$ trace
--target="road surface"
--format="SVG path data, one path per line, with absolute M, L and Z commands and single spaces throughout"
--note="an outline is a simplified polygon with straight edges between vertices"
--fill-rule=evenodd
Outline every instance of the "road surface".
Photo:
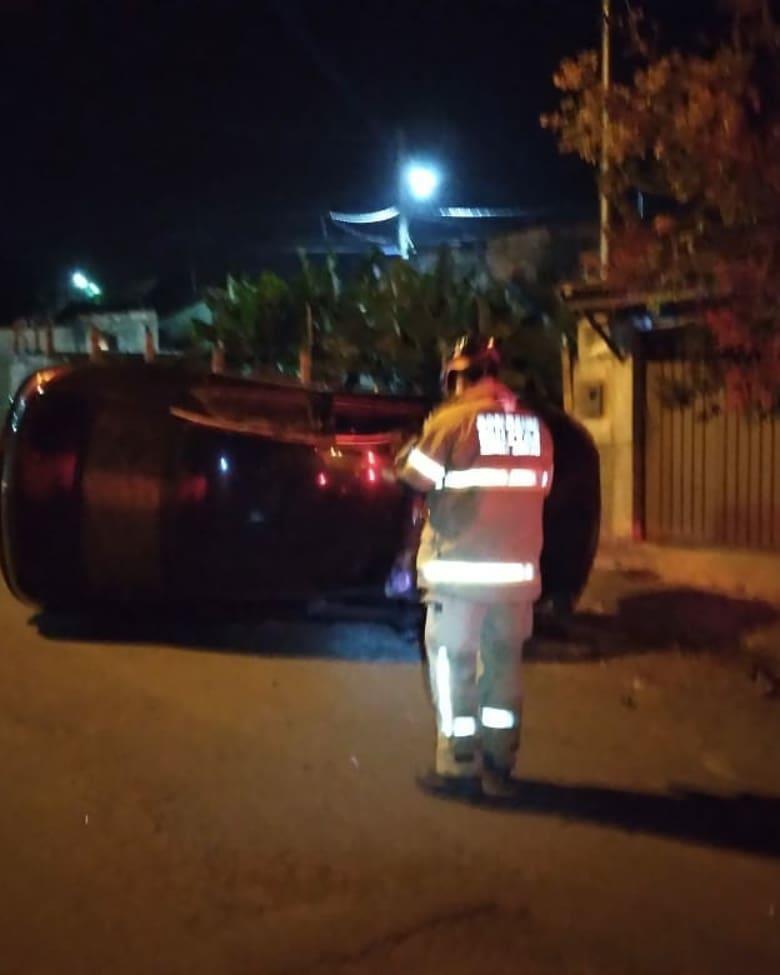
M 780 964 L 780 703 L 760 695 L 744 670 L 722 658 L 669 652 L 586 663 L 533 663 L 526 668 L 527 714 L 522 767 L 527 796 L 518 808 L 496 810 L 443 802 L 417 792 L 412 777 L 428 760 L 433 728 L 414 650 L 384 626 L 269 623 L 257 628 L 152 627 L 139 622 L 114 634 L 52 618 L 36 621 L 3 590 L 0 596 L 0 854 L 0 973 L 20 973 L 263 973 L 535 973 L 776 972 Z

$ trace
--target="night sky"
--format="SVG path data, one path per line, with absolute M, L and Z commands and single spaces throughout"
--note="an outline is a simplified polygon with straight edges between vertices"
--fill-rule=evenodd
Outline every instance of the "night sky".
M 31 308 L 36 295 L 65 281 L 70 270 L 82 265 L 111 290 L 147 278 L 173 276 L 194 267 L 204 281 L 230 268 L 257 268 L 275 251 L 317 231 L 319 215 L 329 209 L 375 208 L 392 203 L 395 130 L 402 124 L 410 148 L 439 160 L 447 175 L 440 202 L 455 205 L 514 205 L 581 216 L 594 211 L 592 175 L 576 161 L 558 158 L 553 139 L 539 129 L 538 116 L 556 103 L 550 76 L 561 57 L 598 42 L 600 0 L 256 0 L 0 0 L 0 99 L 4 148 L 1 189 L 0 320 Z M 701 25 L 716 0 L 658 0 L 650 5 L 676 33 Z

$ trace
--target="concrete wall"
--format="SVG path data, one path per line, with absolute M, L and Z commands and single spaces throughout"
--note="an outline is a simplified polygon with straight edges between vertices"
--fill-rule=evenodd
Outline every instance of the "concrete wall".
M 568 353 L 564 352 L 564 398 L 566 410 L 582 422 L 598 446 L 601 462 L 602 516 L 602 537 L 607 539 L 635 537 L 634 485 L 635 481 L 634 438 L 634 366 L 630 356 L 621 362 L 586 320 L 578 326 L 579 359 L 571 370 Z
M 10 359 L 18 352 L 19 356 L 33 356 L 42 354 L 45 348 L 46 340 L 46 327 L 38 327 L 28 326 L 16 330 L 9 328 L 0 329 L 0 356 Z M 55 342 L 55 347 L 60 347 L 65 351 L 76 351 L 73 347 L 73 326 L 60 325 L 53 328 L 53 335 Z
M 53 328 L 55 358 L 49 360 L 44 354 L 47 339 L 45 327 L 32 327 L 0 330 L 0 424 L 4 423 L 10 402 L 20 385 L 29 375 L 70 355 L 84 355 L 89 353 L 89 331 L 92 324 L 109 338 L 110 345 L 106 350 L 114 353 L 139 355 L 144 353 L 146 328 L 150 329 L 157 349 L 159 342 L 159 330 L 156 312 L 142 309 L 116 313 L 106 313 L 91 315 L 65 325 L 58 325 Z
M 159 348 L 159 326 L 156 312 L 148 308 L 114 313 L 96 313 L 66 324 L 56 325 L 53 329 L 54 348 L 57 354 L 87 354 L 89 350 L 89 331 L 92 324 L 111 338 L 115 347 L 112 351 L 128 354 L 143 354 L 146 328 L 150 329 L 154 338 L 155 346 Z M 45 350 L 46 328 L 29 326 L 18 330 L 16 337 L 12 328 L 0 330 L 0 355 L 12 357 L 16 346 L 20 355 L 39 355 Z

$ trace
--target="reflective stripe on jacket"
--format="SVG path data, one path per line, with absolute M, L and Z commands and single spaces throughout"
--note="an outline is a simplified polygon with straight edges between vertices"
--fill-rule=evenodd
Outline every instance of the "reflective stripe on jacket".
M 419 440 L 403 461 L 398 476 L 427 496 L 429 515 L 422 536 L 417 565 L 421 588 L 436 593 L 448 593 L 494 602 L 535 600 L 540 593 L 539 561 L 543 540 L 542 520 L 544 499 L 551 489 L 553 474 L 553 452 L 551 434 L 538 416 L 518 403 L 509 388 L 489 377 L 468 388 L 461 396 L 449 401 L 433 412 L 426 422 Z

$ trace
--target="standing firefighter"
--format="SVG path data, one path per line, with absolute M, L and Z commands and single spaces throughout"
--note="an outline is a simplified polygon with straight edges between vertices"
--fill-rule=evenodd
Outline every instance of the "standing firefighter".
M 428 419 L 419 439 L 400 461 L 399 478 L 427 496 L 428 514 L 417 558 L 418 579 L 427 603 L 425 644 L 437 717 L 438 738 L 434 771 L 420 782 L 431 791 L 466 795 L 511 796 L 514 784 L 512 777 L 520 736 L 521 708 L 520 664 L 523 645 L 532 634 L 534 604 L 541 592 L 539 562 L 543 539 L 543 504 L 553 479 L 552 437 L 539 417 L 521 405 L 513 393 L 497 379 L 500 359 L 494 340 L 472 335 L 459 340 L 442 376 L 447 400 Z

